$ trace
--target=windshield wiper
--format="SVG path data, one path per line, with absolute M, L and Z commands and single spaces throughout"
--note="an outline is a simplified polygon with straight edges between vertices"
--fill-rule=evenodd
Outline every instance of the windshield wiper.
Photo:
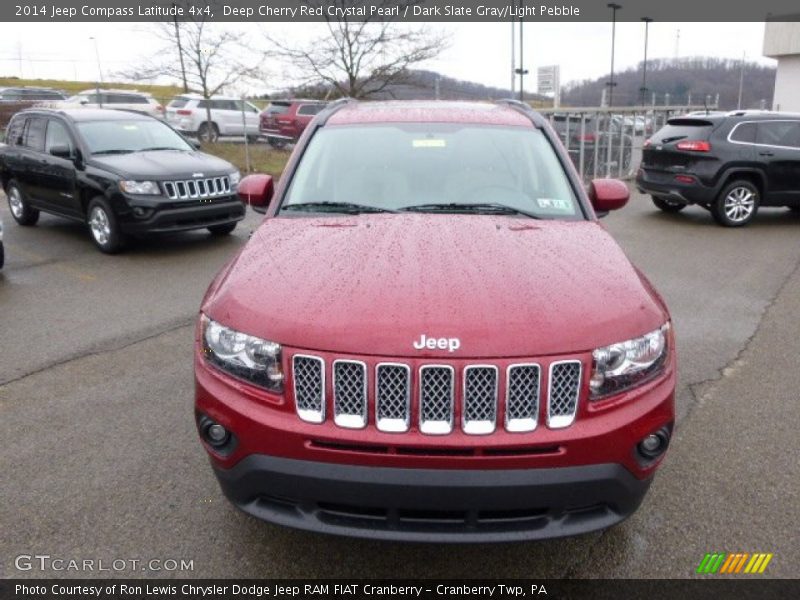
M 123 154 L 132 153 L 132 150 L 116 149 L 109 149 L 94 152 L 92 152 L 92 155 L 102 155 L 119 154 Z
M 372 206 L 346 202 L 335 202 L 325 201 L 323 202 L 312 202 L 293 204 L 283 206 L 281 210 L 287 210 L 317 212 L 339 212 L 349 214 L 355 214 L 368 212 L 373 213 L 395 212 L 397 211 Z
M 464 213 L 487 214 L 513 214 L 522 215 L 534 219 L 542 219 L 542 217 L 532 213 L 506 205 L 497 203 L 473 203 L 469 204 L 455 203 L 430 203 L 424 204 L 407 206 L 400 209 L 401 211 L 414 212 L 443 212 Z
M 142 151 L 141 152 L 147 151 L 151 151 L 172 150 L 184 150 L 184 149 L 173 147 L 149 147 L 147 148 L 143 148 L 138 151 Z

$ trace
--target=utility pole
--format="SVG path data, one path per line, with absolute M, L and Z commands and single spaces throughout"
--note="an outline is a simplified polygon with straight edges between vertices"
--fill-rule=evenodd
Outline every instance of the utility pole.
M 613 89 L 615 85 L 614 78 L 615 39 L 616 11 L 623 7 L 616 3 L 610 3 L 606 5 L 612 9 L 612 34 L 611 57 L 610 79 L 608 83 L 609 88 L 608 101 L 608 105 L 609 107 L 613 106 Z
M 745 57 L 746 55 L 743 51 L 743 54 L 740 66 L 740 75 L 737 106 L 737 110 L 742 108 L 743 80 L 744 78 L 744 73 Z
M 511 20 L 511 91 L 511 97 L 514 97 L 516 88 L 516 58 L 515 54 L 516 50 L 516 45 L 515 34 L 516 24 L 513 18 Z
M 640 90 L 641 94 L 641 105 L 645 106 L 645 101 L 647 89 L 646 85 L 647 67 L 648 41 L 648 34 L 649 24 L 654 20 L 649 17 L 642 17 L 641 19 L 645 25 L 644 54 L 643 66 L 642 85 Z
M 188 88 L 187 80 L 181 41 L 180 34 L 180 28 L 178 23 L 177 14 L 175 14 L 173 18 L 174 18 L 174 23 L 176 38 L 179 55 L 182 76 L 183 86 L 184 93 L 188 93 L 189 89 Z M 177 4 L 173 2 L 172 5 L 173 7 L 177 8 Z

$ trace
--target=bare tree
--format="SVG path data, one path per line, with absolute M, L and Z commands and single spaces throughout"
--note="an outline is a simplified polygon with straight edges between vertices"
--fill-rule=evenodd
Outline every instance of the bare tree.
M 137 80 L 149 80 L 159 77 L 175 78 L 182 81 L 185 89 L 194 89 L 207 100 L 233 84 L 254 80 L 262 74 L 263 55 L 255 53 L 244 44 L 244 33 L 229 30 L 205 21 L 201 14 L 197 20 L 162 22 L 153 24 L 155 34 L 163 43 L 163 47 L 141 67 L 122 75 Z M 214 141 L 219 133 L 212 121 L 210 102 L 206 102 L 206 122 L 201 125 L 197 135 L 204 141 Z
M 328 10 L 323 10 L 326 19 L 324 33 L 303 43 L 287 42 L 269 35 L 265 36 L 274 48 L 274 55 L 290 64 L 297 85 L 306 86 L 322 83 L 331 88 L 339 95 L 355 98 L 368 98 L 407 80 L 409 69 L 415 65 L 438 56 L 448 45 L 448 38 L 426 26 L 416 27 L 395 23 L 390 17 L 328 17 Z M 347 15 L 347 10 L 364 4 L 359 0 L 331 0 L 324 4 L 343 9 L 338 15 Z M 380 5 L 385 8 L 398 6 L 401 15 L 405 5 L 416 4 L 413 0 L 385 0 Z M 305 0 L 306 4 L 319 5 L 319 0 Z

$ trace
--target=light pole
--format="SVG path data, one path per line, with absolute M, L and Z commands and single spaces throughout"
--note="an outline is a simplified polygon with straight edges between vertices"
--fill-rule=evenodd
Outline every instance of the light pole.
M 622 8 L 621 4 L 613 3 L 608 3 L 607 6 L 612 9 L 612 35 L 611 60 L 610 79 L 608 83 L 609 88 L 608 101 L 608 105 L 609 107 L 613 106 L 613 89 L 616 84 L 614 82 L 614 69 L 615 47 L 615 35 L 616 13 L 617 10 Z
M 524 101 L 524 76 L 529 72 L 524 67 L 524 39 L 523 35 L 524 29 L 524 23 L 522 18 L 520 16 L 519 27 L 519 42 L 520 44 L 519 48 L 520 52 L 518 72 L 520 76 L 519 97 L 519 101 Z
M 102 98 L 100 92 L 100 85 L 103 81 L 100 59 L 97 39 L 93 35 L 89 39 L 93 41 L 94 45 L 95 52 L 98 71 L 98 75 L 99 79 L 96 88 L 97 100 L 101 109 L 102 107 Z
M 644 55 L 643 67 L 642 84 L 640 91 L 641 93 L 641 105 L 644 107 L 647 88 L 646 87 L 647 64 L 648 42 L 648 32 L 649 24 L 654 20 L 649 17 L 642 17 L 641 19 L 645 25 Z

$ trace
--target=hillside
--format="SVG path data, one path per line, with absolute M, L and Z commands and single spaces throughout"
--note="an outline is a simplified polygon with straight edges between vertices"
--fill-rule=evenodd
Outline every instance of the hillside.
M 373 98 L 382 100 L 393 99 L 401 100 L 414 99 L 433 99 L 437 97 L 437 78 L 438 80 L 438 98 L 445 100 L 493 100 L 510 97 L 511 93 L 508 89 L 493 87 L 473 82 L 460 80 L 445 76 L 435 72 L 423 70 L 411 70 L 403 83 L 390 86 L 381 94 Z M 331 86 L 318 85 L 299 88 L 291 88 L 274 95 L 276 97 L 283 97 L 334 98 Z M 550 101 L 543 97 L 532 93 L 526 93 L 524 98 L 535 105 L 541 103 L 549 105 Z M 535 85 L 533 78 L 527 77 L 526 85 Z
M 649 59 L 647 72 L 648 104 L 652 101 L 652 92 L 656 93 L 656 104 L 665 104 L 665 94 L 670 94 L 670 104 L 687 103 L 690 93 L 693 104 L 701 104 L 707 94 L 713 101 L 718 93 L 720 108 L 733 109 L 737 107 L 740 77 L 741 61 L 736 60 L 701 57 L 677 59 Z M 752 63 L 745 63 L 742 93 L 742 108 L 771 108 L 776 68 Z M 562 93 L 562 104 L 575 106 L 593 106 L 599 104 L 603 88 L 608 80 L 608 75 L 596 79 L 572 82 L 565 87 Z M 641 63 L 636 67 L 615 74 L 614 104 L 620 106 L 638 104 L 640 100 L 640 89 L 642 81 Z

